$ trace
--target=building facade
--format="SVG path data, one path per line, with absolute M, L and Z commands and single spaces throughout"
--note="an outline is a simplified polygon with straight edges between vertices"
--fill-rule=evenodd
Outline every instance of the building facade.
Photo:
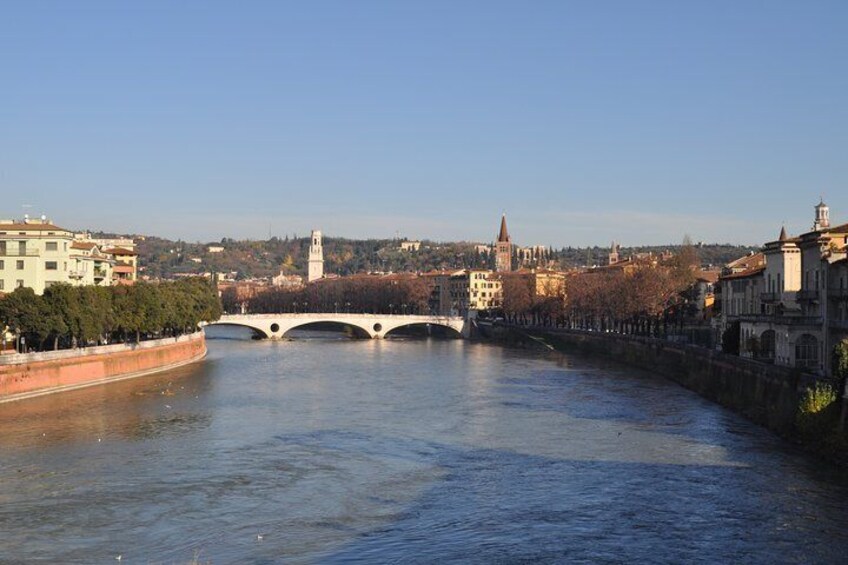
M 137 278 L 137 253 L 131 248 L 105 248 L 93 240 L 87 239 L 87 234 L 76 234 L 69 230 L 57 226 L 45 217 L 31 219 L 27 217 L 22 220 L 0 220 L 0 292 L 11 292 L 16 288 L 24 287 L 31 288 L 38 294 L 42 294 L 46 288 L 61 283 L 77 286 L 91 285 L 102 286 L 124 283 L 133 283 Z
M 765 244 L 762 253 L 738 260 L 728 265 L 720 281 L 722 301 L 721 330 L 727 331 L 738 325 L 740 355 L 771 363 L 794 367 L 824 376 L 831 371 L 831 357 L 834 346 L 848 335 L 846 327 L 848 275 L 846 271 L 846 253 L 848 249 L 848 224 L 831 227 L 828 206 L 821 201 L 815 208 L 815 217 L 812 230 L 794 238 L 789 237 L 783 228 L 777 240 Z

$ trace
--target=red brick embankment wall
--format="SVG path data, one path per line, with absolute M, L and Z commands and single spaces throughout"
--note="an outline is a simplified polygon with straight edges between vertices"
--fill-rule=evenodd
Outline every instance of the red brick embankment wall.
M 128 345 L 123 344 L 61 351 L 16 355 L 7 355 L 0 358 L 0 402 L 14 400 L 139 376 L 165 370 L 187 364 L 203 358 L 206 353 L 205 337 L 202 331 L 191 335 L 147 341 Z

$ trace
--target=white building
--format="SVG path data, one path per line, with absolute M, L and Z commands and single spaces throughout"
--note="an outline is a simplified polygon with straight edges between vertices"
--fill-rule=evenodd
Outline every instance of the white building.
M 10 292 L 19 287 L 32 288 L 38 295 L 52 285 L 62 283 L 80 286 L 85 285 L 110 286 L 113 282 L 114 255 L 101 251 L 96 243 L 79 239 L 73 232 L 55 225 L 43 215 L 40 219 L 0 220 L 0 292 Z
M 313 230 L 311 236 L 311 244 L 309 249 L 308 272 L 308 281 L 311 282 L 323 278 L 324 274 L 323 249 L 321 231 Z

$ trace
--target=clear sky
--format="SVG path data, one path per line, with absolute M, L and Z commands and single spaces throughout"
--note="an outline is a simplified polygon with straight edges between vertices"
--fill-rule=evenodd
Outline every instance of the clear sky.
M 44 213 L 66 227 L 149 233 L 194 241 L 304 233 L 314 227 L 337 236 L 491 240 L 505 211 L 514 241 L 523 245 L 652 244 L 679 242 L 686 232 L 695 240 L 756 244 L 776 237 L 783 222 L 792 234 L 808 230 L 821 193 L 836 221 L 848 222 L 848 4 L 845 0 L 609 1 L 350 1 L 114 2 L 0 0 L 0 218 Z

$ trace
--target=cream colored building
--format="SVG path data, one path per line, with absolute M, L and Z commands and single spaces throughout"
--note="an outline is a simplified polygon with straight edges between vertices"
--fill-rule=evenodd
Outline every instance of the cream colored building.
M 57 226 L 43 216 L 39 219 L 0 220 L 0 292 L 12 292 L 15 288 L 24 287 L 32 288 L 38 295 L 51 285 L 63 283 L 79 286 L 87 285 L 108 286 L 114 282 L 116 264 L 121 263 L 125 272 L 119 278 L 136 279 L 137 257 L 134 251 L 112 249 L 109 253 L 102 251 L 96 242 L 83 239 L 69 230 Z M 115 259 L 120 254 L 121 260 Z
M 450 307 L 448 313 L 463 314 L 470 310 L 488 310 L 500 307 L 502 303 L 502 286 L 500 277 L 490 270 L 464 270 L 457 272 L 450 276 L 449 283 Z
M 42 294 L 45 288 L 55 283 L 72 283 L 69 274 L 74 265 L 70 258 L 74 237 L 72 232 L 55 225 L 45 218 L 39 219 L 26 218 L 20 221 L 12 220 L 0 220 L 0 292 L 10 292 L 19 287 L 30 287 L 38 294 Z
M 823 202 L 815 207 L 816 214 L 812 230 L 795 238 L 788 237 L 784 229 L 776 241 L 765 244 L 762 254 L 746 258 L 746 269 L 733 272 L 729 267 L 722 279 L 722 329 L 726 330 L 739 323 L 740 339 L 739 348 L 741 355 L 776 364 L 794 367 L 818 374 L 827 374 L 831 367 L 831 354 L 836 343 L 848 335 L 848 322 L 844 319 L 848 311 L 848 275 L 845 270 L 848 253 L 848 224 L 831 227 L 828 208 Z

